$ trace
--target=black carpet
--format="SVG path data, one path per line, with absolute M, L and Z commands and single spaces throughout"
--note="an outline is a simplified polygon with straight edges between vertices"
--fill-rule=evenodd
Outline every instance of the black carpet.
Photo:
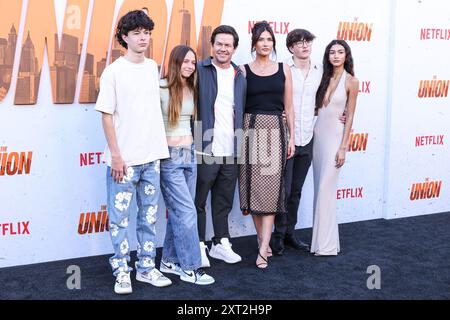
M 113 291 L 114 281 L 108 263 L 109 255 L 0 269 L 0 300 L 21 299 L 116 299 L 181 300 L 269 300 L 330 299 L 334 300 L 349 299 L 355 300 L 368 299 L 450 299 L 450 213 L 439 214 L 393 220 L 374 220 L 340 225 L 341 254 L 336 257 L 318 257 L 288 248 L 283 256 L 269 258 L 269 268 L 264 271 L 257 269 L 255 265 L 256 254 L 256 236 L 233 238 L 233 249 L 243 257 L 243 261 L 233 266 L 211 258 L 212 267 L 205 270 L 215 278 L 217 283 L 207 286 L 198 286 L 183 282 L 174 275 L 169 275 L 175 284 L 166 288 L 156 288 L 148 284 L 137 282 L 132 272 L 133 294 L 126 296 L 117 296 Z M 69 275 L 65 272 L 70 265 L 78 265 L 81 269 L 81 290 L 68 290 L 66 284 Z M 381 271 L 381 290 L 368 290 L 367 281 L 371 275 L 367 273 L 367 267 L 377 265 Z M 311 229 L 297 230 L 298 238 L 310 243 Z M 158 267 L 161 252 L 158 248 L 157 265 Z M 134 265 L 135 252 L 132 253 L 132 265 Z

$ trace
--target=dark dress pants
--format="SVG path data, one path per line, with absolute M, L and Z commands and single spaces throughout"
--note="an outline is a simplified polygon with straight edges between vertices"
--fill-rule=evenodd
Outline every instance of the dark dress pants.
M 213 240 L 215 244 L 219 243 L 221 238 L 230 238 L 228 223 L 228 216 L 232 209 L 238 174 L 238 166 L 235 158 L 215 157 L 203 156 L 202 159 L 198 159 L 197 172 L 197 180 L 195 200 L 195 204 L 197 211 L 199 239 L 204 242 L 206 231 L 206 203 L 209 192 L 211 191 L 211 211 L 214 234 Z
M 300 146 L 296 146 L 294 157 L 288 160 L 286 166 L 285 181 L 287 208 L 287 214 L 280 214 L 275 216 L 275 223 L 274 236 L 284 239 L 286 235 L 293 234 L 297 220 L 297 213 L 300 201 L 302 188 L 312 160 L 312 155 L 313 139 L 308 144 L 302 147 Z

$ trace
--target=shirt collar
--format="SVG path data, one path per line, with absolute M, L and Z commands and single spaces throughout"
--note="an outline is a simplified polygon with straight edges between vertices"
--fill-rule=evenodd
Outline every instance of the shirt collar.
M 295 65 L 294 63 L 293 56 L 291 56 L 291 57 L 287 59 L 286 63 L 287 63 L 289 67 L 293 67 Z
M 211 56 L 209 58 L 205 59 L 203 63 L 204 63 L 204 66 L 214 67 L 214 65 L 212 61 L 213 60 Z M 235 69 L 236 73 L 240 73 L 240 69 L 232 60 L 231 62 L 231 66 Z
M 294 60 L 292 55 L 286 62 L 287 63 L 289 67 L 294 67 L 295 65 Z M 317 64 L 315 62 L 311 61 L 311 69 L 317 70 L 319 69 Z

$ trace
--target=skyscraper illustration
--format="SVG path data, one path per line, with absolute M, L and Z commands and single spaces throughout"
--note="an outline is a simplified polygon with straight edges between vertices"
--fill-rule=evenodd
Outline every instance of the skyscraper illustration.
M 101 75 L 106 67 L 106 58 L 102 58 L 101 60 L 97 62 L 97 70 L 96 77 L 99 78 L 101 77 Z
M 4 38 L 0 38 L 0 101 L 3 100 L 10 87 L 13 67 L 17 42 L 17 32 L 13 23 L 8 34 L 8 39 Z
M 150 59 L 153 59 L 153 38 L 150 38 L 149 41 L 149 45 L 145 54 L 146 57 Z
M 210 57 L 211 55 L 211 46 L 210 42 L 212 34 L 212 26 L 204 26 L 201 28 L 200 49 L 200 55 L 199 60 L 203 60 Z
M 0 38 L 0 65 L 4 65 L 5 64 L 5 60 L 7 45 L 8 43 L 6 39 Z
M 113 43 L 113 47 L 111 53 L 111 62 L 113 62 L 119 58 L 120 57 L 124 55 L 125 51 L 123 48 L 115 38 L 114 37 Z
M 37 94 L 39 86 L 39 81 L 40 75 L 38 72 L 39 68 L 38 61 L 35 55 L 35 48 L 31 38 L 30 32 L 28 32 L 27 37 L 22 47 L 21 59 L 20 64 L 15 97 L 14 103 L 18 105 L 27 104 L 34 104 L 37 98 Z
M 94 73 L 94 55 L 87 53 L 86 56 L 85 65 L 80 92 L 80 96 L 79 101 L 81 103 L 91 103 L 95 102 L 96 98 L 96 79 Z
M 93 75 L 94 73 L 94 56 L 91 54 L 87 53 L 86 56 L 85 63 L 85 67 L 84 69 L 88 74 Z
M 78 52 L 78 38 L 67 34 L 62 34 L 61 45 L 58 48 L 58 35 L 55 33 L 55 60 L 53 65 L 50 70 L 52 85 L 52 91 L 55 104 L 56 103 L 71 103 L 73 102 L 76 85 L 78 66 L 80 56 Z
M 15 53 L 17 41 L 17 32 L 15 28 L 14 23 L 11 28 L 10 32 L 8 36 L 8 42 L 6 56 L 5 64 L 7 65 L 11 65 L 12 66 L 14 62 Z
M 58 44 L 58 35 L 54 34 L 55 43 L 54 60 L 50 68 L 50 74 L 51 78 L 53 99 L 55 103 L 72 103 L 74 99 L 80 55 L 78 51 L 78 38 L 67 34 L 62 35 L 60 47 Z M 40 69 L 35 52 L 35 48 L 31 38 L 30 32 L 28 32 L 27 38 L 23 44 L 17 86 L 15 100 L 15 104 L 35 104 L 39 87 Z
M 0 102 L 5 97 L 8 87 L 9 89 L 10 79 L 7 79 L 8 77 L 7 67 L 5 63 L 6 61 L 7 50 L 8 42 L 5 38 L 0 38 Z
M 182 16 L 182 20 L 181 35 L 180 44 L 190 46 L 191 25 L 191 13 L 187 10 L 185 8 L 185 1 L 183 0 L 183 9 L 179 11 Z

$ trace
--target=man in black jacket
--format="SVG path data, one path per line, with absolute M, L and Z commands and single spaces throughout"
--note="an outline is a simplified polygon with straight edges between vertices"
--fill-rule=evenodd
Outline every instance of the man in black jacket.
M 236 263 L 242 260 L 240 256 L 233 251 L 231 247 L 228 225 L 228 217 L 232 208 L 238 173 L 237 159 L 240 152 L 242 126 L 246 95 L 246 80 L 239 67 L 230 61 L 238 45 L 239 39 L 237 32 L 232 26 L 221 25 L 214 30 L 211 37 L 212 52 L 213 56 L 197 64 L 199 93 L 198 104 L 198 116 L 195 125 L 195 142 L 198 159 L 197 183 L 195 200 L 198 216 L 198 226 L 203 267 L 209 267 L 210 263 L 206 254 L 207 247 L 205 243 L 206 223 L 206 201 L 210 190 L 211 192 L 211 210 L 214 234 L 213 241 L 209 255 L 214 258 L 223 260 L 228 263 Z

